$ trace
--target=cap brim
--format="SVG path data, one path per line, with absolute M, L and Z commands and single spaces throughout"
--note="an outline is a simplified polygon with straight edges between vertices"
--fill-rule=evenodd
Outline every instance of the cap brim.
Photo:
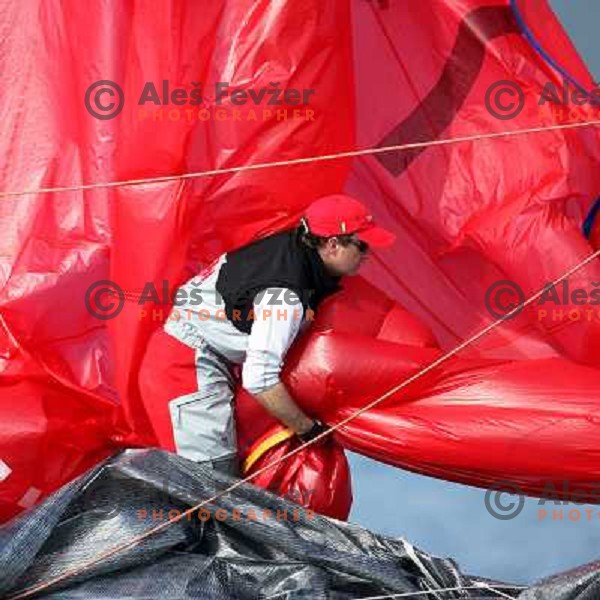
M 393 245 L 396 239 L 396 235 L 386 229 L 376 226 L 374 226 L 362 231 L 356 232 L 357 237 L 368 244 L 369 246 L 377 248 L 384 248 Z

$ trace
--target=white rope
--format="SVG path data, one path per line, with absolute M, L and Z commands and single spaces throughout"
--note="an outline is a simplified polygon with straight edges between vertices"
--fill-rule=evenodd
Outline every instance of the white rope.
M 418 556 L 414 547 L 411 543 L 404 539 L 401 540 L 401 541 L 407 554 L 419 568 L 427 580 L 436 588 L 440 583 L 433 577 L 429 571 L 422 562 Z M 436 593 L 432 591 L 433 595 L 439 598 Z
M 96 183 L 33 189 L 29 190 L 0 192 L 0 198 L 28 195 L 78 191 L 85 190 L 170 182 L 226 174 L 277 167 L 319 162 L 399 151 L 490 139 L 535 133 L 579 128 L 600 125 L 600 120 L 582 122 L 514 130 L 465 136 L 382 147 L 369 148 L 323 155 L 277 161 L 227 168 L 221 168 L 177 175 L 148 178 Z
M 481 587 L 488 589 L 502 597 L 507 598 L 510 600 L 514 600 L 514 597 L 507 594 L 484 582 L 478 582 L 478 586 Z
M 514 597 L 502 592 L 488 584 L 479 581 L 478 585 L 449 587 L 445 588 L 440 588 L 434 591 L 441 593 L 466 590 L 481 589 L 482 587 L 491 591 L 501 596 L 514 600 Z M 421 591 L 392 594 L 356 598 L 352 600 L 385 600 L 397 598 L 402 598 L 432 594 L 431 590 Z M 523 590 L 529 586 L 502 585 L 498 586 L 504 589 L 508 589 Z M 273 595 L 268 598 L 274 597 Z
M 56 576 L 51 577 L 46 581 L 32 586 L 8 598 L 8 600 L 19 600 L 29 597 L 85 570 L 113 556 L 138 544 L 145 539 L 163 530 L 201 508 L 256 478 L 263 473 L 271 469 L 307 448 L 319 442 L 360 415 L 370 410 L 435 368 L 497 327 L 514 314 L 530 304 L 543 294 L 547 287 L 543 287 L 536 294 L 525 301 L 521 306 L 517 306 L 502 319 L 498 319 L 451 350 L 447 352 L 419 371 L 401 382 L 366 405 L 352 413 L 313 439 L 288 452 L 273 462 L 262 467 L 247 477 L 238 480 L 224 490 L 182 512 L 177 518 L 171 519 L 151 528 L 128 541 L 118 545 L 107 551 L 101 552 L 89 561 L 84 561 L 72 569 Z M 570 269 L 551 284 L 555 285 L 587 264 L 600 256 L 600 249 Z

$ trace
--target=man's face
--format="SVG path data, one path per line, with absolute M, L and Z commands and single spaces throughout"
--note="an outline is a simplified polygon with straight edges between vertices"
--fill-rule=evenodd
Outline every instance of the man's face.
M 342 276 L 353 275 L 357 273 L 362 263 L 367 257 L 368 246 L 362 242 L 355 236 L 351 243 L 343 245 L 338 238 L 332 237 L 327 240 L 326 244 L 318 250 L 328 272 L 334 276 Z

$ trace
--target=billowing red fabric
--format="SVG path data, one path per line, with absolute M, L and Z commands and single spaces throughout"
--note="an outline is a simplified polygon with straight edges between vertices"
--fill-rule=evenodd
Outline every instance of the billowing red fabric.
M 347 448 L 394 466 L 463 483 L 479 486 L 509 484 L 526 494 L 539 495 L 550 490 L 559 498 L 567 498 L 576 489 L 594 496 L 600 476 L 595 450 L 600 429 L 600 421 L 594 417 L 600 394 L 600 378 L 596 369 L 561 358 L 514 361 L 501 359 L 452 357 L 345 425 L 334 434 L 335 441 Z M 398 339 L 389 342 L 389 332 L 382 336 L 383 315 L 400 311 L 380 292 L 359 281 L 347 281 L 347 290 L 329 300 L 314 324 L 313 333 L 295 346 L 287 362 L 285 380 L 293 395 L 310 415 L 334 425 L 375 400 L 443 355 L 439 349 L 431 346 L 426 335 L 403 340 L 403 332 L 410 332 L 415 318 L 407 313 L 396 321 Z M 268 418 L 245 396 L 238 398 L 239 422 L 265 422 Z M 280 456 L 280 450 L 273 450 L 271 456 Z M 268 472 L 261 481 L 270 481 Z
M 195 350 L 169 335 L 161 328 L 156 331 L 150 340 L 140 370 L 139 387 L 145 410 L 149 418 L 158 446 L 169 451 L 176 451 L 169 406 L 170 401 L 198 390 L 198 383 L 195 366 Z
M 528 494 L 540 494 L 551 481 L 562 491 L 560 482 L 569 481 L 569 489 L 594 490 L 600 477 L 595 448 L 600 430 L 600 422 L 594 416 L 600 393 L 598 370 L 561 358 L 512 361 L 498 359 L 453 357 L 390 396 L 377 406 L 358 416 L 335 434 L 336 440 L 345 447 L 393 465 L 459 482 L 480 486 L 509 481 Z M 293 394 L 310 414 L 334 424 L 381 396 L 440 356 L 441 352 L 433 348 L 393 343 L 360 333 L 332 329 L 320 330 L 317 325 L 315 333 L 295 348 L 288 361 L 287 382 Z M 356 323 L 361 313 L 348 320 Z M 342 295 L 336 302 L 345 302 Z M 352 350 L 361 347 L 360 354 Z
M 486 290 L 497 280 L 513 280 L 528 298 L 590 254 L 591 247 L 581 234 L 581 221 L 600 190 L 600 147 L 597 128 L 549 131 L 356 158 L 345 190 L 367 200 L 382 223 L 397 232 L 400 242 L 371 265 L 366 276 L 429 325 L 444 349 L 453 347 L 494 320 L 483 303 Z M 535 50 L 523 34 L 510 2 L 426 2 L 407 9 L 400 3 L 388 2 L 384 8 L 369 2 L 355 3 L 354 62 L 357 91 L 357 140 L 359 147 L 385 146 L 426 140 L 513 131 L 555 125 L 562 120 L 555 104 L 537 105 L 542 91 L 547 82 L 561 88 L 565 79 Z M 598 366 L 600 358 L 600 319 L 553 320 L 552 310 L 545 317 L 527 309 L 479 342 L 474 353 L 493 357 L 538 358 L 562 355 Z M 534 2 L 538 10 L 526 10 L 527 24 L 545 35 L 539 41 L 564 69 L 581 80 L 581 61 L 545 2 Z M 524 91 L 524 109 L 513 119 L 499 120 L 490 114 L 484 101 L 489 87 L 502 79 L 514 82 Z M 600 280 L 600 266 L 597 261 L 570 277 L 571 285 L 592 291 L 592 282 Z M 577 306 L 570 302 L 562 306 L 565 315 Z M 500 102 L 516 101 L 514 96 L 502 96 Z M 386 76 L 373 66 L 385 64 Z M 590 85 L 589 72 L 581 84 Z
M 266 469 L 258 475 L 253 477 L 252 483 L 271 491 L 300 505 L 325 515 L 345 521 L 349 515 L 352 503 L 351 475 L 347 459 L 342 446 L 332 439 L 326 439 L 284 460 L 285 455 L 297 449 L 301 442 L 295 437 L 279 444 L 263 455 L 243 474 L 246 478 L 259 470 Z M 273 464 L 273 468 L 265 468 Z
M 363 199 L 380 223 L 399 235 L 396 247 L 376 253 L 364 272 L 367 281 L 389 296 L 376 318 L 366 313 L 378 304 L 357 290 L 351 332 L 337 319 L 331 333 L 318 329 L 302 346 L 305 359 L 285 373 L 305 408 L 335 419 L 450 348 L 494 321 L 485 304 L 485 291 L 498 280 L 512 280 L 529 296 L 589 255 L 593 248 L 581 233 L 582 221 L 600 191 L 600 143 L 597 128 L 566 129 L 466 141 L 454 144 L 153 183 L 42 193 L 36 189 L 234 168 L 351 150 L 550 126 L 567 118 L 552 104 L 537 104 L 546 83 L 562 86 L 567 77 L 589 87 L 592 79 L 545 2 L 532 12 L 524 3 L 505 0 L 435 0 L 422 4 L 357 0 L 288 2 L 155 0 L 150 9 L 113 0 L 89 5 L 72 0 L 50 5 L 37 0 L 0 6 L 5 32 L 0 43 L 2 190 L 28 194 L 4 197 L 0 203 L 0 412 L 13 416 L 0 420 L 0 516 L 11 516 L 119 447 L 159 444 L 140 389 L 140 368 L 152 333 L 167 316 L 169 297 L 137 303 L 148 282 L 171 291 L 219 254 L 296 223 L 304 208 L 322 194 L 345 192 Z M 508 476 L 534 492 L 541 473 L 586 479 L 593 453 L 588 443 L 595 431 L 591 405 L 600 398 L 593 382 L 600 365 L 600 318 L 570 318 L 580 307 L 571 299 L 545 314 L 529 307 L 463 352 L 451 371 L 419 382 L 408 405 L 403 394 L 388 400 L 390 412 L 366 413 L 337 437 L 338 442 L 380 460 L 434 475 L 485 486 L 503 467 Z M 136 104 L 147 81 L 189 89 L 201 81 L 207 110 L 216 111 L 215 84 L 220 81 L 245 90 L 288 88 L 315 90 L 303 108 L 314 111 L 314 119 L 247 118 L 254 106 L 234 106 L 230 96 L 220 107 L 239 111 L 239 119 L 190 119 L 185 113 Z M 114 80 L 124 89 L 125 107 L 115 119 L 95 120 L 83 105 L 87 88 L 97 80 Z M 119 315 L 105 322 L 92 316 L 85 306 L 86 291 L 97 280 L 113 280 L 125 290 L 127 300 Z M 486 108 L 486 92 L 499 80 L 515 81 L 524 92 L 523 110 L 511 120 L 497 119 Z M 597 260 L 569 278 L 571 286 L 590 290 L 600 277 Z M 451 462 L 442 456 L 456 444 L 462 449 Z M 410 313 L 411 340 L 401 340 Z M 526 446 L 514 439 L 517 431 L 529 436 Z M 552 427 L 544 415 L 565 417 Z M 568 457 L 555 466 L 557 452 Z

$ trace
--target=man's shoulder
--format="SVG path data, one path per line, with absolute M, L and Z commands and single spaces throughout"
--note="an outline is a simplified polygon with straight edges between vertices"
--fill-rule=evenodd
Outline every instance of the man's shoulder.
M 201 266 L 199 271 L 185 282 L 181 287 L 199 287 L 216 279 L 222 266 L 226 261 L 226 254 L 223 254 L 212 261 L 203 266 Z
M 296 233 L 296 229 L 288 229 L 283 231 L 277 232 L 250 242 L 247 244 L 235 250 L 228 252 L 226 256 L 231 257 L 235 255 L 240 255 L 262 251 L 269 248 L 282 247 L 293 247 L 297 246 Z

